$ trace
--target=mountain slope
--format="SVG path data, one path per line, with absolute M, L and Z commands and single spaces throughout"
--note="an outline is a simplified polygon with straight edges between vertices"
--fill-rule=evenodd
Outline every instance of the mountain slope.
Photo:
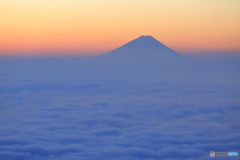
M 179 59 L 190 59 L 180 54 L 179 54 L 166 46 L 155 39 L 151 36 L 140 36 L 139 38 L 135 39 L 124 45 L 112 51 L 94 58 L 97 59 L 102 60 L 104 59 L 113 60 L 115 59 L 126 60 L 130 58 L 130 60 L 135 61 L 142 60 L 141 58 L 153 60 L 156 58 L 159 60 L 163 59 L 164 61 L 167 59 L 171 61 L 171 57 L 175 60 Z
M 96 57 L 83 60 L 77 59 L 37 59 L 33 60 L 17 59 L 1 60 L 0 67 L 1 78 L 7 77 L 27 79 L 68 79 L 77 81 L 81 80 L 101 80 L 135 80 L 165 81 L 170 81 L 177 82 L 186 80 L 205 81 L 217 80 L 222 82 L 227 81 L 234 83 L 239 83 L 239 65 L 238 61 L 234 62 L 219 63 L 215 64 L 209 63 L 203 63 L 184 56 L 174 51 L 150 36 L 142 36 L 110 52 Z
M 82 68 L 88 68 L 85 70 L 89 72 L 93 75 L 118 76 L 122 77 L 126 76 L 130 77 L 147 75 L 148 76 L 162 76 L 168 74 L 168 72 L 173 72 L 181 70 L 187 70 L 191 68 L 190 66 L 196 65 L 198 62 L 190 58 L 184 56 L 176 52 L 158 41 L 151 36 L 140 36 L 139 38 L 135 39 L 124 45 L 112 51 L 102 55 L 82 61 L 82 65 L 83 64 Z

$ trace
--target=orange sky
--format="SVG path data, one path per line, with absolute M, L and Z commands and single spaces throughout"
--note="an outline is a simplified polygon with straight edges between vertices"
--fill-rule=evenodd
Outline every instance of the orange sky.
M 42 54 L 57 53 L 65 54 L 70 53 L 86 54 L 104 53 L 122 45 L 131 40 L 143 35 L 151 35 L 168 46 L 177 51 L 190 53 L 198 50 L 240 51 L 240 0 L 234 0 L 229 1 L 223 0 L 148 0 L 72 0 L 4 0 L 0 2 L 0 55 Z

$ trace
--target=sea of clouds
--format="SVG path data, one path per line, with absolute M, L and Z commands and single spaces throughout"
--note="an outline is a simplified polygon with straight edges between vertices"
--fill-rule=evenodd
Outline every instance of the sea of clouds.
M 42 79 L 20 76 L 10 77 L 6 70 L 1 72 L 0 95 L 0 160 L 116 160 L 157 160 L 161 159 L 172 160 L 191 160 L 195 159 L 200 160 L 213 159 L 209 155 L 210 151 L 221 152 L 240 152 L 240 83 L 205 81 L 158 81 L 130 81 L 102 80 L 56 79 L 52 78 Z M 214 157 L 220 159 L 237 159 L 240 157 Z

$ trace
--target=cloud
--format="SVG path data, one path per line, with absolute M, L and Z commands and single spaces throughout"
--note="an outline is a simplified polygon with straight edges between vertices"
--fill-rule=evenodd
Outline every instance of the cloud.
M 168 82 L 141 82 L 136 83 L 129 81 L 88 81 L 81 82 L 66 81 L 60 82 L 56 80 L 43 81 L 33 80 L 29 82 L 19 80 L 15 81 L 5 81 L 1 83 L 0 102 L 0 124 L 1 128 L 0 137 L 0 159 L 9 160 L 20 159 L 43 159 L 50 160 L 57 159 L 61 160 L 65 159 L 122 160 L 141 160 L 139 159 L 150 160 L 165 159 L 170 160 L 185 159 L 189 160 L 194 159 L 211 159 L 209 152 L 213 150 L 222 152 L 229 151 L 235 151 L 240 152 L 240 138 L 239 134 L 240 128 L 240 121 L 239 117 L 240 111 L 239 104 L 239 85 L 227 83 L 203 82 L 180 82 L 176 83 Z M 227 157 L 223 157 L 220 159 L 227 159 Z

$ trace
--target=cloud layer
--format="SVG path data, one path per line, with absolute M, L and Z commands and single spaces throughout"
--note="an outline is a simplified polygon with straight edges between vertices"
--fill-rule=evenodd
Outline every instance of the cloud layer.
M 75 82 L 43 81 L 20 81 L 4 81 L 1 83 L 0 98 L 1 109 L 0 118 L 0 159 L 9 160 L 36 160 L 41 159 L 52 160 L 56 159 L 61 160 L 69 159 L 74 160 L 141 160 L 139 159 L 150 160 L 165 159 L 170 160 L 185 159 L 189 160 L 194 159 L 212 159 L 209 155 L 210 151 L 222 152 L 235 151 L 240 152 L 240 138 L 239 134 L 240 130 L 239 85 L 226 83 L 197 82 L 177 83 L 151 83 L 146 82 L 142 83 L 107 81 Z M 221 159 L 226 159 L 230 157 L 217 157 Z M 237 159 L 237 157 L 233 157 L 230 159 Z

